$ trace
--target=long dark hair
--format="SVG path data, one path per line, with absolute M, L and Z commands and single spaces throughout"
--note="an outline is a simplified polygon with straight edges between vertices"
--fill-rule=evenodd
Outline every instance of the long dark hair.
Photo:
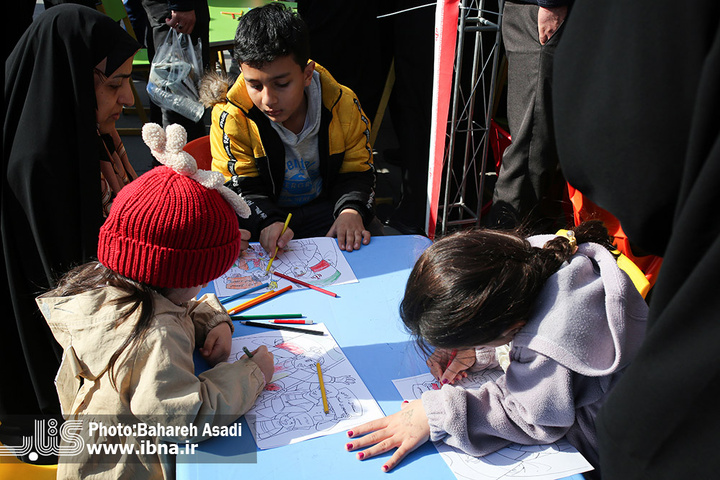
M 422 254 L 411 272 L 400 308 L 400 315 L 405 325 L 425 352 L 429 352 L 430 346 L 438 348 L 459 348 L 483 345 L 498 339 L 518 321 L 527 321 L 533 304 L 546 281 L 575 251 L 568 237 L 557 236 L 545 244 L 543 248 L 532 247 L 519 231 L 506 231 L 477 229 L 452 234 L 438 240 Z M 593 242 L 614 250 L 605 227 L 600 221 L 588 221 L 575 228 L 573 232 L 578 243 Z
M 91 290 L 109 286 L 116 287 L 124 291 L 125 295 L 119 297 L 111 302 L 117 305 L 128 305 L 123 315 L 110 328 L 117 328 L 137 311 L 139 311 L 138 320 L 131 333 L 124 342 L 112 355 L 107 366 L 98 376 L 108 371 L 112 387 L 117 388 L 115 382 L 115 364 L 124 351 L 130 347 L 130 352 L 141 343 L 147 334 L 154 315 L 153 298 L 153 292 L 166 293 L 165 289 L 158 289 L 122 276 L 97 262 L 89 262 L 71 270 L 60 279 L 52 294 L 58 296 L 72 296 Z

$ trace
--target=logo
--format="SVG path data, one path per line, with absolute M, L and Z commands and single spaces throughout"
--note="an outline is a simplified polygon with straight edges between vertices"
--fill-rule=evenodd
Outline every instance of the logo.
M 22 444 L 17 446 L 7 445 L 0 445 L 0 457 L 11 456 L 19 457 L 26 456 L 31 461 L 37 461 L 40 455 L 47 456 L 76 455 L 85 449 L 85 443 L 80 434 L 84 423 L 79 420 L 69 420 L 60 425 L 58 419 L 50 419 L 34 420 L 34 434 L 30 436 L 24 436 Z M 62 439 L 63 445 L 60 445 Z

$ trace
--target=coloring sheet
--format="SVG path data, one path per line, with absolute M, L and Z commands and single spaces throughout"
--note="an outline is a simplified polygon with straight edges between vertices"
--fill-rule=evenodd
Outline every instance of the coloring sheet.
M 458 480 L 472 479 L 515 479 L 551 480 L 589 471 L 593 468 L 581 454 L 565 440 L 561 440 L 552 444 L 529 446 L 514 444 L 484 457 L 473 457 L 442 442 L 436 442 L 435 446 Z M 419 399 L 424 391 L 441 389 L 440 384 L 429 372 L 418 376 L 395 380 L 393 382 L 404 400 Z M 476 388 L 488 381 L 494 381 L 503 374 L 502 370 L 489 369 L 475 372 L 468 372 L 468 377 L 455 384 L 467 388 Z
M 315 324 L 311 328 L 325 331 L 325 336 L 320 336 L 277 330 L 240 337 L 234 337 L 229 362 L 242 357 L 244 345 L 251 351 L 264 344 L 274 356 L 276 373 L 256 402 L 255 406 L 246 413 L 248 424 L 258 447 L 262 449 L 274 448 L 321 436 L 343 431 L 368 421 L 383 417 L 384 414 L 355 370 L 323 324 Z M 324 382 L 329 413 L 325 414 L 316 363 L 320 363 Z
M 337 239 L 328 237 L 318 237 L 290 241 L 284 250 L 272 261 L 271 270 L 320 287 L 358 282 L 357 278 L 337 245 Z M 248 249 L 242 252 L 239 258 L 227 272 L 214 281 L 216 295 L 221 298 L 235 294 L 243 290 L 269 282 L 269 287 L 250 294 L 248 298 L 290 285 L 295 289 L 308 288 L 273 275 L 265 270 L 271 257 L 258 243 L 251 243 Z

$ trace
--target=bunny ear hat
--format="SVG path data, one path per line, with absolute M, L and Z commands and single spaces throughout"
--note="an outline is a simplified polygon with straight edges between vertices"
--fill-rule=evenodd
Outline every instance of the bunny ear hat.
M 193 179 L 206 188 L 217 190 L 241 218 L 248 218 L 250 214 L 250 209 L 243 197 L 224 186 L 224 176 L 219 172 L 210 171 L 198 169 L 195 159 L 183 149 L 187 141 L 187 134 L 185 128 L 178 124 L 169 125 L 165 130 L 159 125 L 155 123 L 146 123 L 142 129 L 142 139 L 150 149 L 153 156 L 162 164 L 173 169 L 177 173 Z

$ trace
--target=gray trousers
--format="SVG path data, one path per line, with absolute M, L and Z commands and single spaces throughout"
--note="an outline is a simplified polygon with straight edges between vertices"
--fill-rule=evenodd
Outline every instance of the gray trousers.
M 493 195 L 493 203 L 487 224 L 491 227 L 511 228 L 521 223 L 537 233 L 548 233 L 560 223 L 563 214 L 560 194 L 552 192 L 554 186 L 560 184 L 557 153 L 554 140 L 551 89 L 553 56 L 563 30 L 564 23 L 545 45 L 541 45 L 538 38 L 537 16 L 539 7 L 535 5 L 506 2 L 502 22 L 502 33 L 508 64 L 507 115 L 512 142 L 505 150 Z

